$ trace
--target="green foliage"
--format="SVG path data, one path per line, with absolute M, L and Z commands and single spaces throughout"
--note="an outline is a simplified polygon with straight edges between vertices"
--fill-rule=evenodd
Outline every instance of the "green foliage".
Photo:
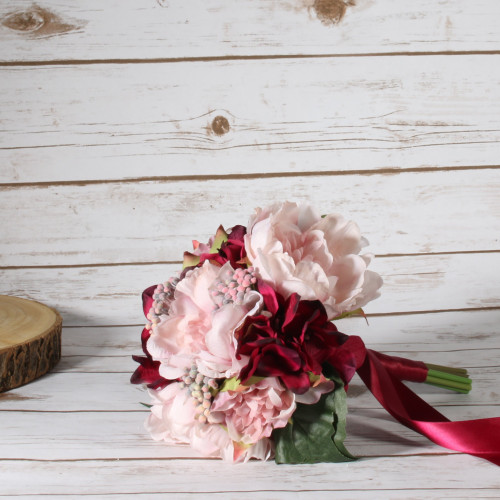
M 276 463 L 304 463 L 309 464 L 323 462 L 341 462 L 350 461 L 356 459 L 347 450 L 343 443 L 346 436 L 345 423 L 346 423 L 347 407 L 346 395 L 343 382 L 337 374 L 331 372 L 328 377 L 336 383 L 334 391 L 323 395 L 317 403 L 313 405 L 298 404 L 291 420 L 285 428 L 275 429 L 272 435 L 276 444 L 275 459 Z
M 245 384 L 242 384 L 240 379 L 233 377 L 229 379 L 225 379 L 219 391 L 217 392 L 236 391 L 241 387 L 243 388 L 249 387 L 254 384 L 256 384 L 266 377 L 255 376 L 251 376 L 247 381 L 246 379 Z
M 241 384 L 241 382 L 237 377 L 233 377 L 229 379 L 225 379 L 219 391 L 220 392 L 232 391 L 236 391 Z
M 359 308 L 355 310 L 342 313 L 341 315 L 334 318 L 334 321 L 348 317 L 356 316 L 360 316 L 364 317 L 367 322 L 367 318 L 362 308 Z
M 228 240 L 228 236 L 221 224 L 218 229 L 215 236 L 213 243 L 210 249 L 210 253 L 215 253 L 221 248 L 222 244 Z

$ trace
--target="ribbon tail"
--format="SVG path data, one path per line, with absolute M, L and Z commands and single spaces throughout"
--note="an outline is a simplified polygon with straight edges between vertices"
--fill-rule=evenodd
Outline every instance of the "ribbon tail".
M 435 443 L 446 448 L 482 458 L 500 466 L 500 417 L 454 422 L 449 420 L 407 387 L 385 367 L 375 351 L 367 349 L 364 361 L 357 371 L 362 380 L 384 408 L 398 421 L 409 428 L 423 435 Z

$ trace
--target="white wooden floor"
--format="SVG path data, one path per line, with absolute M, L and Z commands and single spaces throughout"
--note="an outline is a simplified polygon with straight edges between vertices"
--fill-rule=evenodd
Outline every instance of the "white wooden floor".
M 130 355 L 140 353 L 141 290 L 172 275 L 193 238 L 204 240 L 220 225 L 245 224 L 254 207 L 278 200 L 312 200 L 322 213 L 339 212 L 357 221 L 378 257 L 372 266 L 385 280 L 382 297 L 366 307 L 370 325 L 359 319 L 343 320 L 339 326 L 345 333 L 360 334 L 368 346 L 392 354 L 468 368 L 475 382 L 470 396 L 414 385 L 415 390 L 452 420 L 500 416 L 500 2 L 493 0 L 305 0 L 177 1 L 171 0 L 40 0 L 2 0 L 0 10 L 0 293 L 35 299 L 57 308 L 64 315 L 63 357 L 52 374 L 0 396 L 0 498 L 133 498 L 346 499 L 500 498 L 500 469 L 487 462 L 441 449 L 392 420 L 356 378 L 349 389 L 348 449 L 363 458 L 354 463 L 289 466 L 255 462 L 237 466 L 197 457 L 186 447 L 169 447 L 152 441 L 143 428 L 148 394 L 127 382 L 136 366 Z

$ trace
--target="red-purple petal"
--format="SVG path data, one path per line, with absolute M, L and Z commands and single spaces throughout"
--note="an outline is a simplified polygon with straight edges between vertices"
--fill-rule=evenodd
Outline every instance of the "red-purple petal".
M 147 349 L 147 342 L 151 335 L 151 331 L 146 328 L 144 328 L 141 333 L 141 339 L 142 349 L 144 353 L 148 358 L 152 358 L 148 350 Z
M 139 365 L 133 374 L 130 381 L 134 384 L 147 383 L 149 384 L 158 382 L 161 379 L 165 380 L 159 373 L 160 361 L 154 361 L 148 357 L 138 356 L 133 355 L 132 357 Z
M 152 285 L 143 291 L 142 296 L 143 308 L 144 314 L 146 317 L 150 310 L 152 306 L 154 301 L 153 298 L 153 294 L 157 286 L 158 285 Z
M 282 329 L 285 330 L 286 328 L 295 318 L 300 301 L 300 297 L 297 293 L 293 293 L 285 302 L 285 315 L 284 320 L 282 325 Z
M 279 301 L 276 293 L 274 289 L 268 284 L 259 279 L 257 284 L 259 293 L 263 296 L 264 302 L 266 308 L 270 313 L 274 315 L 278 312 L 279 308 Z
M 228 241 L 232 240 L 240 242 L 243 242 L 245 234 L 246 234 L 246 227 L 241 225 L 237 225 L 232 228 L 230 233 L 228 235 Z
M 332 355 L 327 360 L 336 370 L 347 385 L 357 370 L 364 362 L 366 355 L 366 348 L 360 337 L 354 336 L 349 336 L 345 342 L 334 350 Z
M 297 394 L 304 394 L 310 387 L 310 382 L 309 377 L 305 372 L 301 372 L 296 374 L 283 374 L 280 378 L 283 383 L 288 389 Z
M 295 372 L 301 369 L 302 365 L 302 361 L 298 353 L 293 349 L 277 344 L 267 344 L 262 350 L 262 354 L 258 366 L 257 375 L 272 376 L 280 376 L 284 373 L 288 373 Z

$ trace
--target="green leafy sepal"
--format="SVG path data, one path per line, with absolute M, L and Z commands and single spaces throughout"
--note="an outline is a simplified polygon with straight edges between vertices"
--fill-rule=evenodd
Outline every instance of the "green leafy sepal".
M 335 372 L 331 371 L 327 377 L 335 382 L 335 389 L 327 394 L 323 394 L 318 403 L 312 405 L 298 404 L 295 412 L 286 427 L 274 430 L 272 436 L 275 442 L 275 461 L 279 464 L 283 463 L 306 464 L 325 462 L 343 462 L 355 460 L 355 457 L 350 454 L 343 444 L 346 434 L 345 426 L 346 422 L 347 408 L 346 394 L 343 382 Z

